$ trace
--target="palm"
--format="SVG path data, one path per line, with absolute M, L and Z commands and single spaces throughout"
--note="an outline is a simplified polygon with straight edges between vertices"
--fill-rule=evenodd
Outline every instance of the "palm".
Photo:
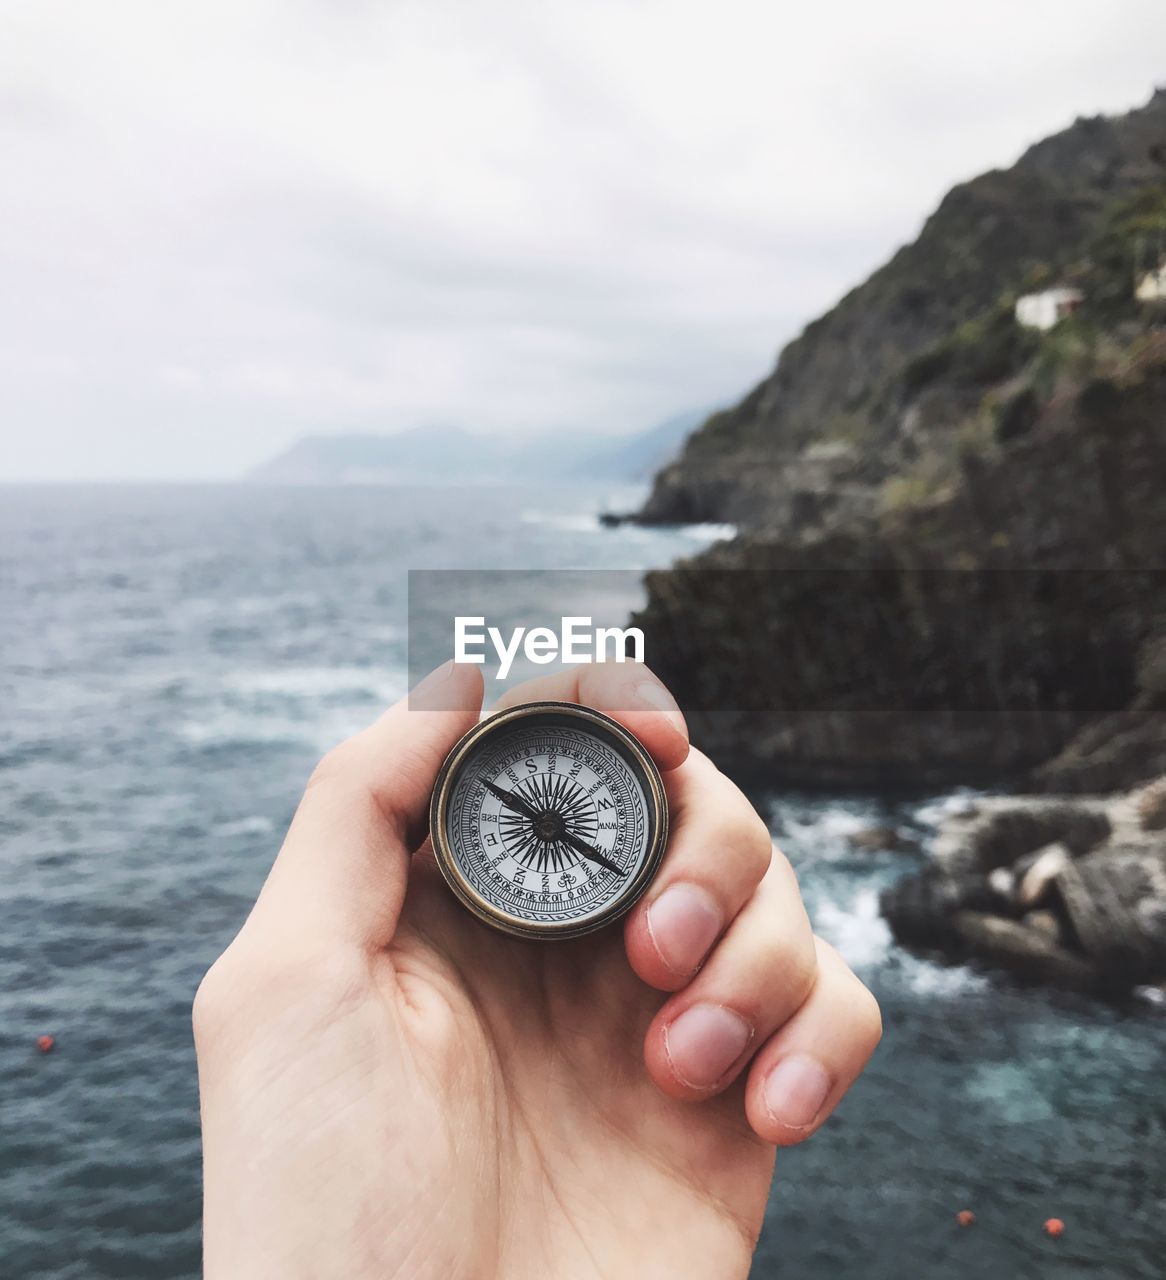
M 373 1130 L 404 1123 L 421 1129 L 415 1149 L 426 1153 L 424 1170 L 411 1163 L 408 1182 L 442 1188 L 423 1213 L 410 1213 L 418 1235 L 434 1230 L 442 1243 L 421 1275 L 608 1275 L 616 1258 L 625 1266 L 641 1258 L 648 1274 L 707 1275 L 707 1258 L 719 1258 L 717 1275 L 729 1276 L 725 1257 L 738 1257 L 744 1274 L 761 1221 L 773 1164 L 773 1151 L 745 1123 L 739 1088 L 698 1107 L 665 1098 L 649 1080 L 642 1059 L 643 1036 L 662 999 L 630 972 L 619 930 L 556 946 L 514 941 L 487 931 L 456 905 L 428 863 L 414 870 L 405 909 L 375 989 L 401 1023 L 400 1041 L 377 1068 L 383 1083 Z M 401 1204 L 402 1187 L 380 1183 L 373 1193 L 389 1205 Z

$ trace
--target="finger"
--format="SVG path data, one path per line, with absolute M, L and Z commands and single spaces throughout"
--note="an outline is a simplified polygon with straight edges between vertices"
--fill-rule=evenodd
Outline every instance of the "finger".
M 589 664 L 525 681 L 504 693 L 493 709 L 499 710 L 533 701 L 549 700 L 579 703 L 610 715 L 636 736 L 662 770 L 673 770 L 685 760 L 689 749 L 688 730 L 682 714 L 672 695 L 658 678 L 643 663 L 620 663 Z
M 882 1020 L 877 1001 L 831 946 L 817 939 L 818 977 L 810 996 L 794 1016 L 758 1052 L 751 1067 L 746 1088 L 746 1113 L 752 1127 L 762 1139 L 782 1146 L 800 1143 L 823 1124 L 864 1068 L 882 1036 Z
M 645 1059 L 650 1076 L 664 1092 L 678 1099 L 697 1100 L 720 1092 L 734 1080 L 757 1047 L 800 1008 L 816 979 L 816 956 L 811 930 L 789 862 L 775 850 L 770 866 L 757 889 L 713 951 L 706 965 L 690 984 L 664 1004 L 645 1035 Z
M 384 713 L 376 723 L 328 753 L 314 772 L 252 917 L 256 925 L 294 940 L 339 936 L 377 947 L 391 938 L 406 888 L 410 854 L 425 838 L 429 796 L 441 764 L 458 739 L 476 722 L 481 707 L 482 681 L 477 667 L 449 662 L 432 673 L 411 694 Z
M 625 940 L 629 963 L 641 979 L 660 990 L 678 990 L 698 971 L 717 939 L 751 897 L 770 865 L 774 847 L 768 828 L 741 791 L 702 754 L 694 749 L 682 766 L 665 776 L 672 825 L 668 850 L 647 897 L 632 910 L 625 925 Z

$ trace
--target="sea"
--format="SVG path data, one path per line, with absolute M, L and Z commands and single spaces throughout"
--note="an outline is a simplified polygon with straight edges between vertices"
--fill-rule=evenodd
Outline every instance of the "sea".
M 596 513 L 631 500 L 593 487 L 545 490 L 222 487 L 14 487 L 0 489 L 0 1280 L 192 1279 L 199 1274 L 200 1156 L 190 1002 L 201 975 L 238 929 L 271 862 L 310 768 L 321 752 L 368 721 L 407 688 L 406 570 L 418 568 L 605 568 L 641 571 L 693 552 L 725 530 L 603 528 Z M 882 1001 L 886 1037 L 866 1074 L 822 1132 L 803 1147 L 781 1153 L 753 1276 L 789 1280 L 1159 1280 L 1166 1268 L 1166 1010 L 1147 999 L 1119 1008 L 913 957 L 895 947 L 877 909 L 879 890 L 918 865 L 916 854 L 854 852 L 847 836 L 870 823 L 898 825 L 925 842 L 957 795 L 816 795 L 787 791 L 777 779 L 751 783 L 751 794 L 796 867 L 816 929 L 836 946 Z M 1041 1230 L 1050 1216 L 1066 1223 L 1058 1240 Z M 976 1213 L 974 1227 L 956 1225 L 960 1209 Z M 56 1037 L 52 1053 L 37 1052 L 40 1035 Z

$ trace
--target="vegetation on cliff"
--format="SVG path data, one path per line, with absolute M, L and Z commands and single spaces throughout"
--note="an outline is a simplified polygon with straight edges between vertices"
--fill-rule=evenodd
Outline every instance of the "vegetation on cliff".
M 1139 321 L 1131 290 L 1136 239 L 1160 235 L 1166 179 L 1166 90 L 1160 90 L 1145 107 L 1120 118 L 1080 120 L 1067 130 L 1034 146 L 1009 170 L 991 172 L 953 189 L 925 224 L 920 236 L 784 348 L 773 371 L 736 406 L 711 416 L 689 439 L 679 458 L 659 474 L 641 517 L 649 521 L 724 520 L 754 528 L 801 529 L 809 511 L 827 519 L 869 509 L 869 492 L 927 449 L 932 432 L 956 429 L 978 410 L 986 393 L 1022 371 L 1035 354 L 1033 338 L 1010 321 L 1017 294 L 1055 280 L 1071 280 L 1085 290 L 1090 322 L 1106 333 Z M 1124 345 L 1132 336 L 1118 332 L 1114 340 Z

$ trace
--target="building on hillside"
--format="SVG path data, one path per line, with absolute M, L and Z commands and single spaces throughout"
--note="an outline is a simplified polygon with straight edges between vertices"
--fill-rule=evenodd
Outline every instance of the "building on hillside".
M 1076 311 L 1084 301 L 1085 295 L 1078 289 L 1065 286 L 1061 286 L 1022 296 L 1016 303 L 1016 321 L 1024 327 L 1047 331 Z
M 1166 263 L 1163 263 L 1144 277 L 1136 288 L 1136 297 L 1138 301 L 1145 303 L 1159 303 L 1166 302 Z

